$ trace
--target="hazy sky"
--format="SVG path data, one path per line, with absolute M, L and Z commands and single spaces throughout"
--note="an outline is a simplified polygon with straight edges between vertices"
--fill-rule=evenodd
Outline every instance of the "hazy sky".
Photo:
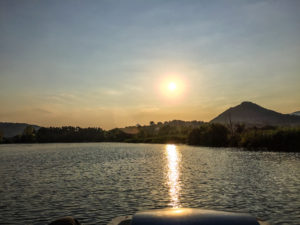
M 13 0 L 0 0 L 0 121 L 15 122 L 25 122 L 45 126 L 56 126 L 69 125 L 86 127 L 91 126 L 99 126 L 106 129 L 131 125 L 176 119 L 209 121 L 226 109 L 247 100 L 283 113 L 289 113 L 300 109 L 300 0 L 264 1 L 244 1 L 238 0 L 208 1 L 128 0 L 80 0 L 29 0 L 25 1 Z M 172 93 L 168 90 L 166 84 L 172 81 L 179 87 Z

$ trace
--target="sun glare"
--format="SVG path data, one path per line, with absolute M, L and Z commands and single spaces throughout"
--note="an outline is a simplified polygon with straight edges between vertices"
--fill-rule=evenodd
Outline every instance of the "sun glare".
M 167 104 L 177 104 L 181 102 L 185 98 L 187 89 L 187 81 L 184 76 L 174 74 L 176 75 L 165 75 L 160 77 L 157 81 L 157 91 L 158 95 L 163 102 Z
M 177 87 L 176 83 L 172 82 L 170 82 L 168 86 L 168 88 L 170 91 L 174 91 Z

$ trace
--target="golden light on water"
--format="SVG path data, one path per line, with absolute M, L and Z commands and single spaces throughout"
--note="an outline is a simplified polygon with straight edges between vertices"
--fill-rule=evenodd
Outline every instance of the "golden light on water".
M 169 194 L 171 201 L 170 206 L 175 207 L 173 208 L 180 207 L 179 197 L 180 189 L 181 189 L 179 179 L 180 172 L 179 170 L 180 156 L 176 146 L 177 145 L 169 144 L 167 145 L 166 146 L 166 155 L 168 163 L 167 168 L 167 173 L 169 190 Z

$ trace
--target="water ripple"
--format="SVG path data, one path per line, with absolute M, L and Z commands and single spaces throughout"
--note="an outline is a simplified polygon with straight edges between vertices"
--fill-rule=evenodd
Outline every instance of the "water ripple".
M 47 144 L 25 145 L 0 145 L 0 224 L 45 224 L 54 219 L 62 216 L 71 215 L 79 219 L 83 224 L 105 224 L 115 216 L 131 214 L 139 210 L 179 206 L 186 207 L 199 207 L 211 209 L 248 212 L 269 221 L 275 225 L 284 224 L 299 225 L 300 195 L 300 155 L 295 153 L 249 152 L 236 149 L 224 149 L 192 147 L 182 145 L 169 147 L 165 145 L 106 143 L 91 143 L 87 144 Z

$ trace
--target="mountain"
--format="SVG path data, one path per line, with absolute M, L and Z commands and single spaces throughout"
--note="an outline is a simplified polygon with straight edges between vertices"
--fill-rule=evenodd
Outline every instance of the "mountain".
M 262 107 L 254 103 L 250 102 L 242 102 L 241 104 L 230 108 L 222 113 L 209 122 L 216 123 L 229 124 L 230 122 L 235 123 L 243 123 L 247 125 L 263 126 L 267 125 L 280 126 L 289 126 L 300 125 L 300 117 L 295 115 L 285 114 L 279 113 Z
M 4 122 L 0 122 L 0 130 L 3 134 L 4 137 L 12 137 L 23 133 L 24 129 L 28 126 L 33 126 L 35 130 L 37 130 L 41 127 L 34 125 L 32 125 L 24 123 L 14 123 Z
M 291 115 L 300 116 L 300 111 L 297 111 L 290 114 Z

